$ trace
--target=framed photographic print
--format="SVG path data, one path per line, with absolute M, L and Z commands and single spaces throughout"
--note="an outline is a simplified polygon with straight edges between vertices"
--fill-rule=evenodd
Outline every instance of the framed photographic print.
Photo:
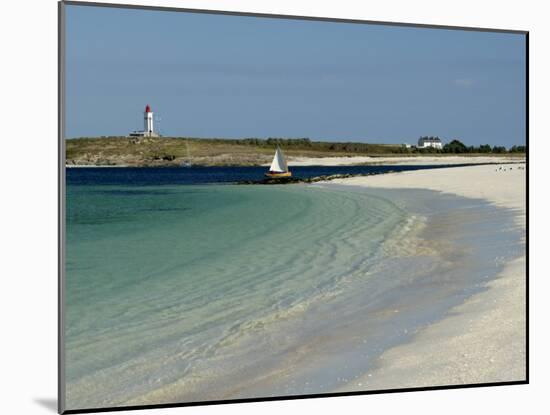
M 59 3 L 60 136 L 59 140 L 60 238 L 59 411 L 68 413 L 404 391 L 527 383 L 527 175 L 528 133 L 527 80 L 528 32 L 510 30 L 437 26 L 64 1 Z

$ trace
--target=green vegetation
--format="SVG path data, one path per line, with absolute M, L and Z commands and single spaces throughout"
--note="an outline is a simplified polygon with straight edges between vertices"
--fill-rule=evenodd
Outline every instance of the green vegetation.
M 526 146 L 513 146 L 507 151 L 510 153 L 526 153 Z
M 489 144 L 481 145 L 478 147 L 470 146 L 468 147 L 458 140 L 453 140 L 449 143 L 444 145 L 442 152 L 447 153 L 483 153 L 483 154 L 490 153 L 502 154 L 507 152 L 506 148 L 501 146 L 497 146 L 491 147 Z
M 258 165 L 270 161 L 275 147 L 280 146 L 288 156 L 294 157 L 361 156 L 409 156 L 445 153 L 458 154 L 462 153 L 497 154 L 502 155 L 508 151 L 503 147 L 491 147 L 487 145 L 478 147 L 467 147 L 458 140 L 454 140 L 444 146 L 443 150 L 431 148 L 421 149 L 399 145 L 375 144 L 351 142 L 335 142 L 313 141 L 307 138 L 270 138 L 266 139 L 252 138 L 235 139 L 170 137 L 153 138 L 113 137 L 89 138 L 85 137 L 66 140 L 66 156 L 67 164 L 82 165 L 129 165 L 134 166 L 177 165 L 185 161 L 200 165 Z M 514 147 L 508 152 L 516 154 L 525 152 L 525 147 Z
M 492 154 L 496 154 L 503 155 L 507 153 L 526 153 L 526 146 L 513 146 L 508 150 L 503 146 L 494 146 L 492 147 L 488 144 L 481 145 L 477 147 L 473 146 L 467 146 L 460 141 L 455 139 L 444 145 L 442 149 L 437 149 L 432 147 L 411 149 L 412 153 L 431 154 L 481 154 L 485 155 Z

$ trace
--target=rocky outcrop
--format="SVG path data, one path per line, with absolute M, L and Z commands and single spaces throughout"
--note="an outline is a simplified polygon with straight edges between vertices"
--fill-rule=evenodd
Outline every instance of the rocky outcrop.
M 365 174 L 344 174 L 324 175 L 308 178 L 287 177 L 285 178 L 265 178 L 261 180 L 250 180 L 238 182 L 237 184 L 244 184 L 267 185 L 293 184 L 300 183 L 312 183 L 324 181 L 328 181 L 336 179 L 340 179 L 353 177 L 373 175 L 377 173 L 367 173 Z M 388 171 L 383 172 L 385 173 L 390 173 L 394 171 L 392 170 Z

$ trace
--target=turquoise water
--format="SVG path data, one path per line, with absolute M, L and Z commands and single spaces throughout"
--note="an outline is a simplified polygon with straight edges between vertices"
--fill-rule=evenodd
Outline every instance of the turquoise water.
M 353 293 L 353 281 L 368 279 L 368 271 L 381 254 L 382 242 L 410 218 L 405 211 L 386 199 L 372 195 L 300 186 L 101 186 L 67 186 L 66 279 L 66 372 L 68 408 L 98 407 L 138 403 L 161 403 L 173 396 L 198 396 L 213 399 L 209 394 L 193 395 L 199 387 L 203 392 L 212 384 L 254 360 L 265 362 L 276 359 L 305 335 L 296 325 L 308 311 Z
M 365 189 L 334 185 L 299 185 L 279 186 L 90 184 L 80 183 L 67 185 L 65 340 L 67 409 L 74 409 L 275 396 L 333 392 L 369 372 L 386 349 L 410 340 L 417 330 L 443 317 L 451 308 L 479 290 L 500 271 L 507 260 L 525 254 L 521 240 L 525 233 L 515 225 L 513 211 L 494 207 L 482 200 L 468 199 L 422 190 Z

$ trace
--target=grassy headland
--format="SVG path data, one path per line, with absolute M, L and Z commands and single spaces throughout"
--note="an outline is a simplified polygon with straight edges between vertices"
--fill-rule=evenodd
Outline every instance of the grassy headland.
M 495 147 L 496 151 L 478 151 L 485 148 L 464 147 L 466 151 L 456 151 L 457 146 L 447 148 L 455 151 L 407 148 L 401 145 L 342 142 L 323 142 L 306 139 L 287 139 L 271 138 L 266 140 L 253 138 L 241 139 L 192 138 L 176 137 L 146 138 L 116 137 L 103 137 L 99 138 L 78 138 L 66 140 L 66 165 L 115 166 L 175 166 L 188 162 L 194 165 L 213 166 L 239 165 L 244 166 L 262 165 L 271 161 L 275 147 L 279 145 L 288 157 L 306 157 L 310 158 L 366 156 L 376 157 L 399 156 L 408 156 L 413 157 L 428 154 L 432 156 L 441 156 L 462 154 L 472 156 L 477 154 L 486 156 L 494 154 L 499 156 L 518 155 L 518 151 L 509 152 L 501 147 Z

